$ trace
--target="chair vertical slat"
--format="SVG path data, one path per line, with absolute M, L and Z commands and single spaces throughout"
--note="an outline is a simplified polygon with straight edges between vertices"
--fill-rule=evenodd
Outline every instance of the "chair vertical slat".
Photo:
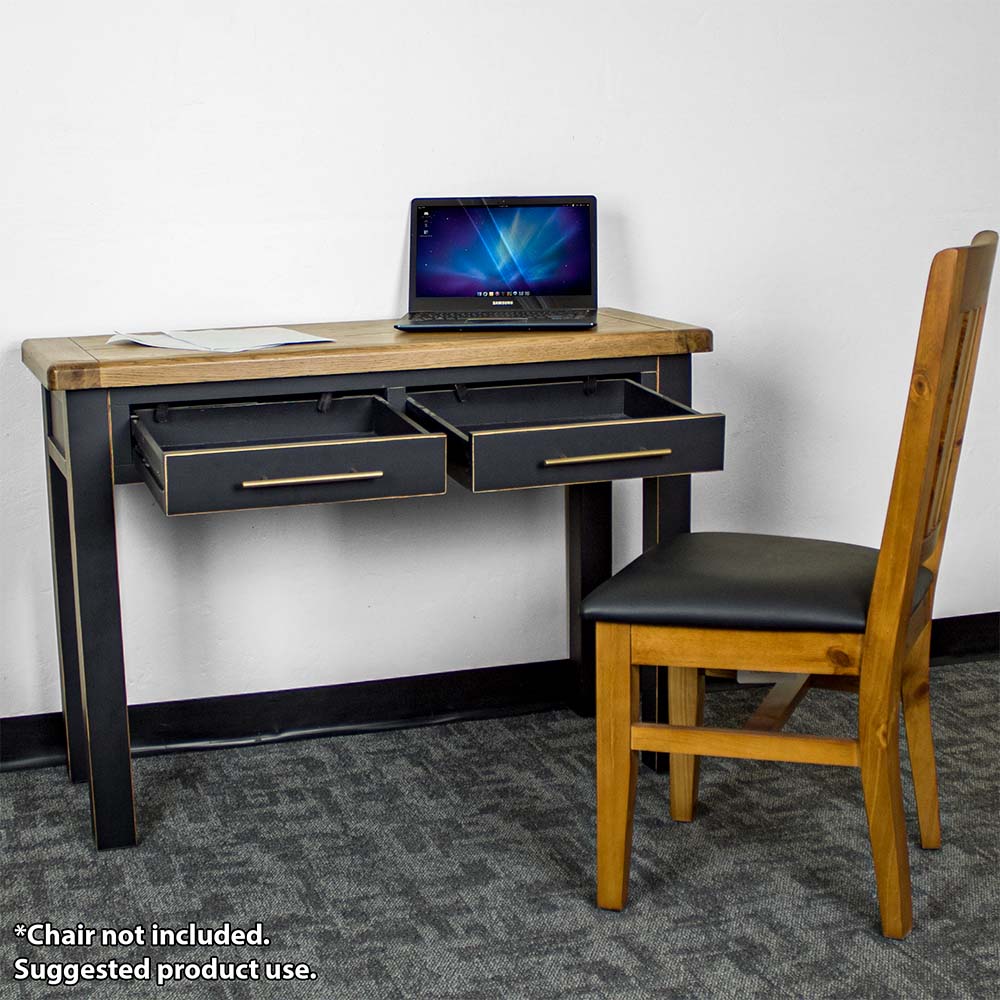
M 954 491 L 959 458 L 964 440 L 972 388 L 974 381 L 985 316 L 985 300 L 975 311 L 976 316 L 968 346 L 969 359 L 950 450 L 950 459 L 941 497 L 940 516 L 935 527 L 933 548 L 921 559 L 927 568 L 936 574 L 939 566 L 947 523 Z M 990 272 L 986 271 L 987 284 L 981 293 L 985 296 L 989 290 L 988 280 Z
M 969 374 L 974 362 L 974 346 L 975 332 L 984 310 L 980 308 L 961 313 L 961 323 L 959 331 L 959 342 L 954 372 L 948 391 L 946 420 L 939 447 L 931 500 L 925 530 L 925 537 L 938 534 L 947 482 L 951 468 L 957 457 L 954 447 L 958 428 L 963 416 L 963 404 L 967 404 L 966 389 L 969 384 Z

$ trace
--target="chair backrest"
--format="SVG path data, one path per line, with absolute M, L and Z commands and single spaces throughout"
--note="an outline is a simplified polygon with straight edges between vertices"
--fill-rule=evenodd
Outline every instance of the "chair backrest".
M 931 265 L 896 465 L 866 628 L 864 659 L 875 657 L 885 664 L 897 663 L 903 649 L 917 572 L 922 565 L 937 574 L 965 427 L 998 238 L 994 231 L 980 232 L 969 246 L 939 251 Z M 891 676 L 877 679 L 889 697 Z

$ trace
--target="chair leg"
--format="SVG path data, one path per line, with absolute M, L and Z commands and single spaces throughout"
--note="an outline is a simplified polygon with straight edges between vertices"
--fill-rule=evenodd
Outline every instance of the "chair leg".
M 904 664 L 902 674 L 902 698 L 908 750 L 911 763 L 922 848 L 941 848 L 941 834 L 936 770 L 930 710 L 929 670 L 930 625 L 927 625 L 913 646 Z
M 668 720 L 671 725 L 697 726 L 703 724 L 704 694 L 704 673 L 701 669 L 668 667 Z M 670 808 L 671 817 L 677 821 L 689 822 L 693 819 L 697 800 L 700 757 L 688 754 L 670 753 L 669 758 L 670 775 L 669 780 Z
M 626 624 L 598 623 L 596 637 L 597 821 L 597 905 L 603 909 L 622 910 L 627 900 L 637 775 L 639 754 L 631 749 L 631 726 L 639 717 L 639 686 L 638 667 L 631 664 L 630 627 Z
M 860 769 L 871 843 L 883 933 L 886 937 L 901 939 L 912 929 L 912 903 L 907 841 L 900 772 L 899 751 L 898 710 L 896 700 L 892 699 L 889 710 L 880 717 L 874 714 L 859 720 Z

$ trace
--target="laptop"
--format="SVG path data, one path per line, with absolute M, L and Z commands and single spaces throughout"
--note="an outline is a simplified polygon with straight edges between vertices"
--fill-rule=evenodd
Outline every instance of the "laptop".
M 427 198 L 411 201 L 409 312 L 395 327 L 404 331 L 562 330 L 594 328 L 597 318 L 596 200 L 594 196 Z

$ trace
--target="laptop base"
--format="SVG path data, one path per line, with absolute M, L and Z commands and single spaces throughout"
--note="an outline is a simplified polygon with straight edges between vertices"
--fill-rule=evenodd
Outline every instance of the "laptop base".
M 597 324 L 596 310 L 576 310 L 574 315 L 557 316 L 542 314 L 534 316 L 524 312 L 499 316 L 467 316 L 457 315 L 450 317 L 438 314 L 433 316 L 411 313 L 395 324 L 395 328 L 407 332 L 477 332 L 495 330 L 507 332 L 549 330 L 582 330 L 594 328 Z

